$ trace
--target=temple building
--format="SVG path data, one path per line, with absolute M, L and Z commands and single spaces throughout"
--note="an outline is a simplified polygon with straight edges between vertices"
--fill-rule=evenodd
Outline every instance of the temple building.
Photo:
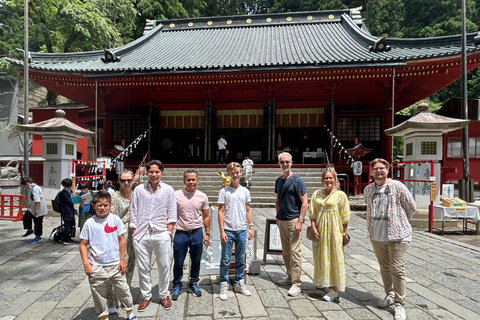
M 138 165 L 146 151 L 166 163 L 217 163 L 217 138 L 223 134 L 228 142 L 229 160 L 240 160 L 249 155 L 257 163 L 274 163 L 279 150 L 290 150 L 296 162 L 322 163 L 324 158 L 304 158 L 304 152 L 325 152 L 340 171 L 342 167 L 351 171 L 347 149 L 354 147 L 356 140 L 371 151 L 361 161 L 367 161 L 377 157 L 391 159 L 392 139 L 384 134 L 384 130 L 393 126 L 393 114 L 430 95 L 459 79 L 461 75 L 461 35 L 421 39 L 393 39 L 374 36 L 369 33 L 358 9 L 184 19 L 149 22 L 142 37 L 124 46 L 103 51 L 55 54 L 31 53 L 30 80 L 81 105 L 67 114 L 79 125 L 97 132 L 96 139 L 78 144 L 79 155 L 87 159 L 103 156 L 116 145 L 126 146 L 151 127 L 149 134 L 126 159 L 126 165 Z M 480 65 L 480 37 L 475 33 L 467 35 L 468 72 Z M 52 111 L 47 108 L 32 109 L 35 122 L 50 118 Z M 23 67 L 23 61 L 11 61 L 19 67 Z

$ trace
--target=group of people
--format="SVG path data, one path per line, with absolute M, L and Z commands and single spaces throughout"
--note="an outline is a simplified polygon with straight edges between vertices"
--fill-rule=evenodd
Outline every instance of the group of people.
M 198 285 L 202 247 L 210 245 L 210 221 L 208 197 L 196 188 L 199 182 L 197 170 L 186 170 L 183 177 L 185 188 L 177 191 L 160 180 L 165 168 L 159 160 L 152 160 L 146 165 L 148 182 L 140 185 L 132 192 L 133 171 L 125 170 L 119 174 L 120 190 L 111 195 L 108 191 L 99 191 L 93 195 L 92 201 L 95 217 L 82 222 L 80 251 L 86 273 L 89 277 L 96 311 L 100 319 L 106 319 L 120 307 L 127 311 L 128 319 L 134 319 L 132 298 L 129 289 L 136 264 L 139 275 L 139 283 L 142 299 L 137 308 L 140 313 L 149 306 L 152 297 L 151 265 L 154 252 L 158 269 L 158 286 L 160 302 L 165 309 L 170 309 L 181 293 L 184 261 L 189 251 L 191 263 L 188 291 L 195 296 L 201 296 L 202 292 Z M 292 156 L 285 152 L 278 155 L 278 162 L 283 174 L 275 180 L 276 213 L 287 277 L 278 281 L 278 285 L 290 285 L 287 295 L 296 297 L 301 291 L 301 237 L 304 218 L 308 214 L 315 241 L 312 245 L 314 261 L 314 282 L 325 291 L 324 300 L 335 301 L 339 299 L 338 292 L 345 291 L 346 279 L 344 248 L 350 241 L 348 230 L 350 211 L 347 195 L 336 188 L 337 176 L 333 168 L 327 168 L 322 175 L 323 188 L 314 192 L 308 205 L 306 186 L 302 178 L 292 172 Z M 368 235 L 378 261 L 386 296 L 376 304 L 380 308 L 395 307 L 395 320 L 405 319 L 404 299 L 406 294 L 405 263 L 406 253 L 412 237 L 412 229 L 409 221 L 417 210 L 412 195 L 402 183 L 388 178 L 389 164 L 385 159 L 374 159 L 370 165 L 374 181 L 365 188 L 364 195 L 367 206 Z M 230 183 L 220 190 L 218 197 L 218 218 L 221 246 L 219 299 L 228 300 L 228 272 L 233 251 L 235 256 L 234 292 L 251 296 L 244 279 L 246 242 L 254 236 L 249 190 L 240 185 L 242 165 L 232 162 L 226 165 Z M 25 236 L 35 232 L 36 238 L 41 236 L 41 221 L 45 212 L 43 191 L 27 176 L 21 182 L 30 188 L 32 203 L 24 217 Z M 71 193 L 71 179 L 62 180 L 65 192 L 61 201 L 68 201 Z M 169 289 L 170 260 L 172 245 L 174 261 L 171 300 Z M 62 210 L 66 228 L 71 214 Z M 32 220 L 36 230 L 32 231 Z
M 299 177 L 291 172 L 292 158 L 289 153 L 281 153 L 278 158 L 283 174 L 275 182 L 277 221 L 281 239 L 283 257 L 287 273 L 287 277 L 278 281 L 278 285 L 291 285 L 287 295 L 296 296 L 301 292 L 301 234 L 304 217 L 308 213 L 314 237 L 312 247 L 314 259 L 314 281 L 319 288 L 328 290 L 322 298 L 326 301 L 334 301 L 339 299 L 338 291 L 345 291 L 346 281 L 344 246 L 349 243 L 348 226 L 350 218 L 350 209 L 347 195 L 336 188 L 337 176 L 333 168 L 327 168 L 322 175 L 323 189 L 315 191 L 308 206 L 305 182 Z M 385 297 L 376 303 L 379 308 L 394 306 L 395 310 L 394 320 L 405 320 L 406 316 L 404 307 L 406 291 L 405 262 L 407 249 L 412 239 L 412 228 L 409 220 L 415 215 L 416 206 L 413 197 L 403 183 L 387 178 L 390 166 L 386 160 L 378 158 L 369 163 L 374 181 L 365 188 L 364 195 L 367 206 L 367 219 L 368 235 L 378 261 L 385 292 Z
M 131 295 L 128 290 L 136 260 L 139 277 L 139 285 L 142 298 L 138 306 L 138 311 L 142 312 L 149 307 L 152 297 L 152 283 L 151 270 L 153 253 L 158 267 L 158 286 L 160 303 L 167 310 L 172 308 L 172 300 L 177 300 L 181 294 L 184 260 L 189 252 L 191 262 L 188 291 L 198 297 L 203 294 L 198 285 L 201 259 L 203 247 L 210 245 L 210 219 L 208 197 L 196 188 L 199 182 L 198 173 L 195 169 L 185 170 L 183 180 L 185 188 L 174 192 L 173 188 L 161 181 L 164 170 L 163 164 L 157 160 L 152 160 L 146 166 L 148 182 L 138 186 L 133 193 L 130 191 L 133 178 L 131 171 L 124 170 L 119 177 L 120 191 L 111 197 L 107 192 L 101 191 L 94 194 L 92 202 L 97 216 L 86 221 L 81 232 L 80 250 L 86 273 L 89 277 L 96 311 L 100 319 L 106 319 L 120 307 L 126 311 L 128 319 L 134 319 Z M 226 301 L 228 288 L 228 271 L 233 244 L 235 244 L 235 274 L 234 291 L 247 296 L 251 295 L 244 281 L 246 238 L 253 239 L 253 226 L 249 191 L 240 185 L 241 165 L 237 163 L 230 163 L 227 167 L 228 175 L 232 178 L 230 184 L 219 192 L 219 224 L 222 247 L 222 255 L 220 263 L 221 299 Z M 174 261 L 173 272 L 173 291 L 171 295 L 169 290 L 170 268 L 170 258 L 173 244 Z

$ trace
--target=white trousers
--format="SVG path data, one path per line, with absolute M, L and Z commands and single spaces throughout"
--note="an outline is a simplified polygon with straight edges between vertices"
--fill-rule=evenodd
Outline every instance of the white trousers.
M 142 297 L 151 300 L 152 295 L 151 290 L 152 286 L 151 277 L 151 265 L 152 251 L 155 255 L 159 274 L 159 281 L 158 286 L 160 300 L 170 295 L 168 288 L 169 283 L 171 252 L 172 243 L 170 234 L 167 231 L 161 232 L 150 231 L 148 230 L 141 240 L 134 240 L 134 247 L 137 259 L 137 264 L 139 275 L 139 285 Z

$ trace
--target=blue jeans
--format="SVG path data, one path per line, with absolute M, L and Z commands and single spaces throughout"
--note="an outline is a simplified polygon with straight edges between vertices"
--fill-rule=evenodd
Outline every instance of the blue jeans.
M 190 285 L 199 281 L 199 277 L 200 265 L 203 247 L 203 235 L 202 228 L 198 228 L 193 230 L 188 231 L 176 230 L 173 246 L 174 265 L 173 272 L 173 287 L 178 286 L 182 287 L 183 266 L 188 250 L 190 251 L 191 266 L 190 273 Z
M 228 281 L 228 269 L 232 252 L 233 244 L 235 244 L 235 282 L 244 279 L 245 259 L 246 244 L 247 234 L 247 230 L 236 231 L 224 230 L 227 235 L 228 239 L 227 243 L 221 243 L 222 248 L 220 266 L 220 282 L 224 282 Z

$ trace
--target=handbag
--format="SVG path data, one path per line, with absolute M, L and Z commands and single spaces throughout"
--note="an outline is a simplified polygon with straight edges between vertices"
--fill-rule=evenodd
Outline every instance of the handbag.
M 347 237 L 349 243 L 351 239 L 351 238 L 349 234 L 347 234 Z M 348 245 L 348 243 L 343 243 L 343 247 L 344 246 Z
M 308 226 L 307 229 L 306 235 L 307 239 L 312 240 L 310 241 L 314 241 L 315 240 L 314 235 L 313 229 L 312 226 Z

